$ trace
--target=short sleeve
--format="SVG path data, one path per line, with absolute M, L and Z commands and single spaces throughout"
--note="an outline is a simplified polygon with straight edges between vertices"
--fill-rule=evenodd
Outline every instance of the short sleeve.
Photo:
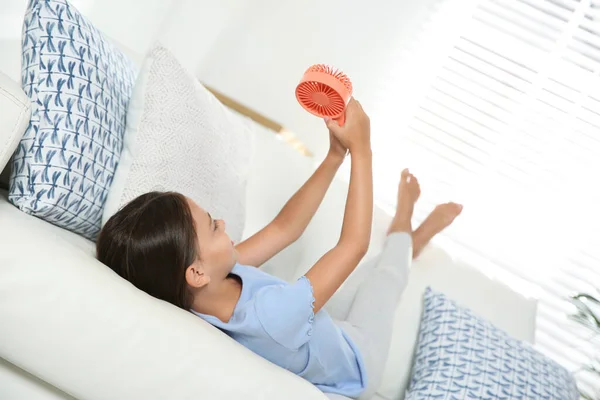
M 257 317 L 263 328 L 270 337 L 282 346 L 295 351 L 310 340 L 312 333 L 312 325 L 314 321 L 314 298 L 312 286 L 309 280 L 303 276 L 292 285 L 272 285 L 264 288 L 256 295 L 254 304 Z

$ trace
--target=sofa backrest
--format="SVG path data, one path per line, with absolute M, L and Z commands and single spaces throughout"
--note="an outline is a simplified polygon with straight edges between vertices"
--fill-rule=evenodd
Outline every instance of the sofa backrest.
M 246 223 L 243 237 L 246 238 L 261 229 L 273 219 L 289 199 L 302 185 L 312 173 L 314 160 L 304 156 L 283 141 L 278 139 L 274 132 L 251 121 L 255 135 L 255 152 L 248 178 L 246 204 Z M 305 252 L 307 235 L 303 235 L 298 241 L 267 262 L 262 268 L 266 271 L 288 281 L 294 278 L 299 264 Z

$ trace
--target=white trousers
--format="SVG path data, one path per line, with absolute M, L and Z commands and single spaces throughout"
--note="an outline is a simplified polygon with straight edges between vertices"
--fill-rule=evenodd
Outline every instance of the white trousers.
M 412 236 L 407 233 L 392 233 L 387 238 L 382 251 L 377 257 L 360 265 L 338 293 L 329 301 L 325 307 L 336 322 L 353 340 L 360 350 L 364 361 L 367 374 L 367 388 L 358 399 L 370 399 L 379 388 L 390 347 L 394 316 L 401 296 L 407 284 L 409 270 L 412 259 Z

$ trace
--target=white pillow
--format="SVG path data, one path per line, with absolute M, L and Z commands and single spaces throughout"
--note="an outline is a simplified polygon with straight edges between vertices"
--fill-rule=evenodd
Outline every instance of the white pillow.
M 0 71 L 0 172 L 4 169 L 22 137 L 30 118 L 31 108 L 31 102 L 19 85 L 6 75 Z
M 154 190 L 170 190 L 179 192 L 191 198 L 217 218 L 226 220 L 228 234 L 235 241 L 241 240 L 245 218 L 245 199 L 246 179 L 253 152 L 253 138 L 246 120 L 226 108 L 183 67 L 169 50 L 158 44 L 149 53 L 136 82 L 127 115 L 127 124 L 123 151 L 107 201 L 103 217 L 103 224 L 121 207 L 141 194 Z

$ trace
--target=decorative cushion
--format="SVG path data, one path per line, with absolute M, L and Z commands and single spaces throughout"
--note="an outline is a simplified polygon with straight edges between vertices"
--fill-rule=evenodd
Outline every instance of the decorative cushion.
M 154 190 L 170 190 L 179 192 L 191 198 L 215 217 L 226 220 L 228 234 L 235 242 L 241 239 L 245 218 L 246 181 L 253 151 L 253 138 L 247 121 L 223 106 L 199 81 L 180 64 L 170 51 L 158 44 L 150 52 L 140 72 L 129 107 L 124 150 L 106 206 L 103 219 L 104 223 L 122 206 L 139 195 Z
M 579 398 L 573 378 L 564 368 L 536 351 L 529 345 L 512 338 L 488 322 L 479 318 L 469 310 L 458 306 L 444 295 L 427 288 L 424 298 L 424 308 L 415 363 L 407 400 L 439 398 L 458 399 L 520 399 L 575 400 Z
M 22 137 L 29 121 L 31 110 L 31 103 L 19 85 L 0 71 L 0 172 L 4 169 Z
M 125 128 L 126 111 L 135 78 L 135 66 L 74 8 L 66 0 L 30 0 L 25 15 L 22 43 L 22 86 L 32 103 L 31 121 L 14 156 L 10 185 L 10 201 L 23 211 L 94 240 L 100 228 L 104 205 L 120 156 Z

